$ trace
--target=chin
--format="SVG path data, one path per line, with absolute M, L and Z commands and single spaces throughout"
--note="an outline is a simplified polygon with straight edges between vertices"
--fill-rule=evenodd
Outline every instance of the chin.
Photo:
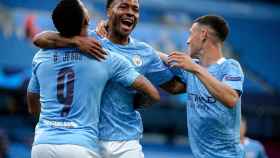
M 131 33 L 131 31 L 128 32 L 122 31 L 120 33 L 121 36 L 126 37 L 130 35 Z

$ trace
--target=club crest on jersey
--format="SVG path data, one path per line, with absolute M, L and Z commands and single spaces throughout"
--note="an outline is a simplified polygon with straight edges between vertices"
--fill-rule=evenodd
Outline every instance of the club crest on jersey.
M 142 66 L 143 62 L 141 56 L 137 55 L 134 55 L 132 58 L 133 64 L 137 67 L 138 67 Z

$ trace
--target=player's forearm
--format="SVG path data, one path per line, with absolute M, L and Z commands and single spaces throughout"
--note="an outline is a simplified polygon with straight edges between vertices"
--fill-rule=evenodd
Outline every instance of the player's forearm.
M 146 94 L 144 98 L 147 98 L 145 99 L 149 100 L 149 104 L 143 105 L 145 106 L 149 106 L 154 103 L 160 101 L 160 96 L 158 91 L 152 84 L 152 83 L 143 76 L 139 76 L 133 84 L 132 87 L 141 92 L 141 93 L 145 93 Z M 142 101 L 147 103 L 146 101 Z
M 233 108 L 236 104 L 239 99 L 239 96 L 237 92 L 230 87 L 218 80 L 214 77 L 204 68 L 197 64 L 196 63 L 196 67 L 194 73 L 202 82 L 208 90 L 215 98 L 221 102 L 226 106 L 230 108 Z
M 37 115 L 40 114 L 40 109 L 41 107 L 40 102 L 40 98 L 39 94 L 28 92 L 27 95 L 27 99 L 28 109 L 29 113 L 33 115 Z
M 33 44 L 40 48 L 53 48 L 70 47 L 76 47 L 77 45 L 77 41 L 75 37 L 73 38 L 64 38 L 59 35 L 59 33 L 50 31 L 47 31 L 40 33 L 36 35 L 33 39 Z

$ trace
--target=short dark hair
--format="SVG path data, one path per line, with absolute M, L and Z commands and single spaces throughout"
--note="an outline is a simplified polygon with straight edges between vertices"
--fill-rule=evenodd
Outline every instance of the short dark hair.
M 53 11 L 52 13 L 52 17 L 53 23 L 60 34 L 65 37 L 72 37 L 80 34 L 82 29 L 83 22 L 85 15 L 84 11 L 78 0 L 61 0 Z
M 108 10 L 113 2 L 115 0 L 107 0 L 106 6 L 106 10 Z
M 194 20 L 194 23 L 196 23 L 208 26 L 213 29 L 216 33 L 216 34 L 220 41 L 224 42 L 226 39 L 229 33 L 229 27 L 227 23 L 223 17 L 215 15 L 207 15 L 198 18 Z
M 107 12 L 108 10 L 109 9 L 111 5 L 115 0 L 107 0 L 106 7 Z M 138 0 L 138 1 L 139 1 L 140 0 Z

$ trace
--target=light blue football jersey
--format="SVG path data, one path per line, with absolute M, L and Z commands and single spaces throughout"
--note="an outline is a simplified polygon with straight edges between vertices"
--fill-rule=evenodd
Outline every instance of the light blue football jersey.
M 196 75 L 181 69 L 171 68 L 174 74 L 181 77 L 181 78 L 187 85 L 187 118 L 188 132 L 190 144 L 193 153 L 196 158 L 243 158 L 244 153 L 240 146 L 240 131 L 239 133 L 241 114 L 241 100 L 240 98 L 235 107 L 231 109 L 225 106 L 219 101 L 212 96 Z M 212 65 L 207 68 L 209 73 L 215 77 L 215 78 L 231 87 L 231 88 L 242 92 L 244 77 L 240 64 L 236 60 L 222 58 L 217 63 Z
M 34 145 L 41 144 L 70 144 L 79 145 L 90 149 L 98 153 L 98 148 L 97 144 L 99 132 L 98 127 L 100 112 L 100 108 L 102 93 L 108 80 L 111 82 L 115 82 L 125 87 L 130 86 L 139 75 L 139 74 L 130 63 L 127 59 L 117 54 L 110 52 L 106 60 L 101 62 L 99 62 L 84 55 L 77 48 L 65 48 L 61 49 L 40 50 L 33 59 L 33 70 L 32 77 L 29 84 L 28 91 L 35 93 L 40 93 L 41 111 L 39 121 L 37 124 L 35 131 Z
M 127 140 L 140 139 L 142 135 L 143 129 L 142 120 L 140 115 L 137 111 L 133 109 L 133 99 L 135 94 L 135 90 L 128 89 L 121 85 L 113 82 L 109 82 L 104 91 L 101 106 L 100 125 L 99 123 L 100 135 L 100 139 L 107 141 L 123 141 Z M 123 56 L 131 62 L 134 66 L 137 71 L 146 77 L 155 85 L 160 85 L 172 79 L 173 75 L 167 67 L 163 63 L 160 59 L 155 50 L 150 46 L 143 42 L 140 42 L 133 38 L 130 38 L 129 44 L 125 45 L 121 45 L 115 44 L 106 39 L 101 39 L 98 36 L 97 39 L 101 42 L 103 47 L 111 51 L 117 52 L 119 54 Z M 93 31 L 90 35 L 96 38 L 96 33 Z
M 245 153 L 245 158 L 267 158 L 267 157 L 266 153 L 262 144 L 256 140 L 251 139 L 249 138 L 245 138 L 244 142 L 245 143 L 241 145 L 243 146 Z

